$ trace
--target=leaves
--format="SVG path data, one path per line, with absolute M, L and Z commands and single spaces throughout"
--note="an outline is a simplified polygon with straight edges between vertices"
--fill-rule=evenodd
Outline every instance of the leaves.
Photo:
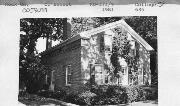
M 26 87 L 31 90 L 35 89 L 39 86 L 36 85 L 41 85 L 37 83 L 40 82 L 48 72 L 49 71 L 51 71 L 49 67 L 42 64 L 41 61 L 40 57 L 36 49 L 36 45 L 37 39 L 42 37 L 44 38 L 48 38 L 53 40 L 57 40 L 62 38 L 63 28 L 63 21 L 66 21 L 66 19 L 56 18 L 24 18 L 20 20 L 20 33 L 21 31 L 20 38 L 20 55 L 19 66 L 20 68 L 19 73 L 20 85 L 23 81 L 24 82 Z

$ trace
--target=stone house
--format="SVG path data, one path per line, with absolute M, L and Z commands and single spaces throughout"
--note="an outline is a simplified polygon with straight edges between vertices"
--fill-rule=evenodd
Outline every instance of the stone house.
M 129 68 L 127 63 L 123 57 L 119 57 L 119 62 L 122 68 L 121 74 L 121 78 L 116 79 L 112 81 L 112 77 L 109 72 L 112 71 L 113 67 L 111 62 L 112 48 L 113 37 L 115 36 L 114 28 L 120 28 L 130 42 L 131 46 L 131 51 L 132 55 L 138 55 L 139 60 L 138 65 L 138 85 L 149 83 L 147 84 L 151 84 L 150 56 L 150 54 L 154 49 L 123 20 L 118 20 L 120 21 L 113 22 L 88 31 L 82 32 L 77 35 L 72 37 L 68 37 L 66 40 L 59 44 L 48 49 L 41 53 L 43 63 L 52 67 L 52 71 L 49 78 L 50 89 L 55 90 L 59 88 L 74 90 L 78 89 L 89 81 L 96 83 L 100 85 L 109 84 L 114 84 L 129 85 L 133 83 L 133 81 L 129 75 L 134 73 L 129 73 Z

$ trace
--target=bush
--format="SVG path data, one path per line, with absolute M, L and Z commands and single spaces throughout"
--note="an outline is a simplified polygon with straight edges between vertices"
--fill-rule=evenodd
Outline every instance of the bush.
M 146 95 L 146 99 L 149 100 L 154 100 L 158 99 L 158 88 L 156 87 L 143 87 L 144 90 Z
M 93 87 L 92 85 L 91 92 L 92 92 L 100 96 L 105 96 L 105 94 L 109 86 L 105 85 L 99 85 L 101 86 L 94 85 Z
M 70 93 L 67 95 L 66 96 L 63 100 L 66 102 L 75 104 L 79 104 L 78 101 L 78 94 L 73 92 L 71 93 Z
M 66 95 L 66 91 L 61 89 L 58 89 L 58 91 L 55 91 L 52 96 L 52 98 L 60 100 L 63 100 L 67 94 Z
M 131 102 L 145 100 L 146 98 L 146 96 L 144 90 L 139 86 L 128 86 L 127 88 L 126 86 L 126 91 L 128 99 L 127 98 L 127 102 Z
M 65 101 L 66 102 L 81 105 L 112 105 L 123 104 L 137 101 L 150 100 L 155 100 L 156 97 L 157 99 L 157 89 L 152 87 L 142 86 L 134 86 L 136 85 L 129 86 L 123 87 L 125 86 L 106 85 L 101 85 L 99 86 L 95 85 L 97 86 L 92 86 L 92 89 L 90 90 L 86 89 L 86 91 L 81 88 L 79 92 L 79 90 L 67 94 L 64 90 L 60 89 L 59 90 L 55 92 L 49 91 L 41 91 L 39 94 L 39 95 L 50 98 L 53 98 Z
M 148 96 L 146 92 L 142 87 L 138 86 L 129 86 L 125 87 L 121 86 L 110 85 L 108 86 L 100 86 L 95 88 L 94 87 L 92 91 L 98 95 L 96 96 L 94 101 L 93 102 L 94 105 L 105 105 L 112 104 L 110 105 L 115 104 L 121 104 L 130 103 L 130 102 L 146 100 L 147 96 Z
M 85 91 L 87 92 L 84 92 L 78 95 L 78 96 L 77 100 L 80 105 L 91 105 L 94 98 L 95 98 L 96 94 L 89 91 Z
M 48 90 L 42 90 L 38 92 L 38 95 L 41 96 L 48 98 L 51 98 L 53 94 L 53 92 Z
M 64 99 L 65 95 L 66 97 L 66 92 L 64 90 L 60 89 L 57 91 L 53 91 L 55 92 L 48 90 L 42 90 L 39 92 L 38 93 L 39 96 L 42 96 L 48 98 L 52 98 L 60 100 Z
M 108 85 L 110 86 L 105 85 L 107 86 L 100 86 L 95 89 L 93 87 L 93 92 L 97 94 L 97 95 L 92 102 L 94 106 L 95 105 L 104 105 L 113 104 L 117 104 L 126 103 L 127 101 L 126 102 L 127 98 L 125 88 L 118 86 Z

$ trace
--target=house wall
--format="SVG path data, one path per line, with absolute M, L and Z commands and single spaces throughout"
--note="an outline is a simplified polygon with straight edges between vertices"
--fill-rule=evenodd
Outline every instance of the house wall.
M 101 42 L 103 38 L 104 34 L 104 32 L 100 33 L 99 33 L 91 36 L 90 39 L 82 39 L 81 42 L 82 42 L 81 45 L 81 63 L 82 79 L 84 84 L 88 82 L 89 80 L 90 82 L 90 74 L 91 68 L 92 68 L 96 65 L 98 64 L 102 66 L 103 77 L 102 75 L 103 78 L 105 73 L 104 70 L 104 62 L 108 60 L 105 59 L 105 55 Z M 97 77 L 100 77 L 98 76 L 94 76 L 97 78 L 95 78 L 98 83 L 98 81 Z
M 53 70 L 55 70 L 54 74 L 55 80 L 55 90 L 57 90 L 61 88 L 68 90 L 72 90 L 76 91 L 80 89 L 84 84 L 90 81 L 90 77 L 91 69 L 96 64 L 101 64 L 102 66 L 102 78 L 98 79 L 99 81 L 96 82 L 102 81 L 101 80 L 101 79 L 105 79 L 106 74 L 107 76 L 107 71 L 111 70 L 113 69 L 107 69 L 113 66 L 112 65 L 110 61 L 111 53 L 111 51 L 105 51 L 105 45 L 101 43 L 104 36 L 110 35 L 114 36 L 110 29 L 94 35 L 91 35 L 90 39 L 86 39 L 82 38 L 61 47 L 57 48 L 53 51 L 42 56 L 42 61 L 43 59 L 44 63 L 51 66 Z M 138 79 L 138 84 L 144 84 L 148 82 L 150 84 L 151 80 L 150 61 L 150 56 L 148 51 L 139 43 L 137 44 L 135 48 L 140 52 L 138 52 L 139 58 L 139 67 L 142 71 L 143 72 L 142 77 Z M 68 66 L 66 65 L 71 65 L 72 69 L 72 82 L 71 86 L 66 86 L 66 73 L 65 66 Z M 124 85 L 128 85 L 129 81 L 128 68 L 125 69 L 127 73 L 122 83 Z M 111 83 L 117 84 L 117 80 Z M 105 80 L 103 80 L 104 85 L 105 84 Z M 100 76 L 96 76 L 94 77 L 98 77 Z M 110 79 L 107 80 L 110 81 Z M 112 49 L 112 44 L 111 47 Z
M 140 44 L 139 51 L 139 61 L 140 59 L 139 63 L 139 67 L 142 69 L 143 73 L 143 82 L 141 81 L 138 82 L 141 84 L 151 84 L 151 77 L 150 62 L 150 53 L 141 45 Z
M 82 77 L 83 83 L 87 83 L 90 79 L 90 64 L 105 64 L 109 66 L 111 66 L 110 58 L 112 53 L 111 51 L 101 50 L 106 48 L 104 46 L 102 49 L 100 42 L 100 37 L 107 36 L 107 33 L 113 37 L 115 35 L 110 31 L 112 30 L 107 30 L 105 31 L 91 36 L 90 39 L 82 39 L 81 42 L 81 64 Z M 128 32 L 127 34 L 128 38 L 129 41 L 130 39 L 130 44 L 132 45 L 131 49 L 134 51 L 136 51 L 136 53 L 131 55 L 138 55 L 139 57 L 139 62 L 138 69 L 140 75 L 138 75 L 138 84 L 142 84 L 151 83 L 151 79 L 150 62 L 150 56 L 148 51 L 138 42 L 133 38 L 131 36 Z M 134 82 L 130 82 L 128 71 L 127 62 L 126 64 L 126 74 L 123 75 L 121 80 L 122 80 L 121 84 L 123 85 L 127 85 Z M 110 82 L 110 79 L 108 83 L 114 84 L 118 84 L 118 79 L 115 79 L 116 80 L 112 80 L 112 82 Z M 103 66 L 103 76 L 104 78 L 106 73 L 107 75 L 107 69 L 106 71 L 105 66 Z M 141 70 L 142 72 L 142 74 L 140 74 Z M 112 44 L 111 47 L 112 49 Z M 111 41 L 110 43 L 112 43 Z M 122 63 L 121 61 L 120 63 Z
M 74 90 L 78 89 L 78 86 L 82 85 L 81 82 L 81 52 L 80 54 L 81 49 L 80 44 L 81 46 L 81 41 L 80 39 L 71 43 L 59 48 L 44 56 L 43 57 L 43 61 L 48 65 L 50 65 L 53 70 L 55 70 L 54 74 L 55 80 L 55 85 L 54 89 L 57 90 L 60 88 L 67 90 Z M 66 67 L 67 65 L 71 65 L 72 73 L 72 84 L 70 86 L 66 86 Z
M 132 44 L 132 48 L 130 49 L 133 49 L 135 51 L 133 55 L 136 56 L 138 56 L 139 61 L 138 64 L 138 84 L 140 85 L 149 83 L 147 84 L 151 84 L 151 77 L 150 62 L 150 54 L 139 42 L 134 39 L 135 38 L 130 37 L 130 34 L 128 34 L 128 40 L 130 40 L 130 44 Z M 133 81 L 131 81 L 130 77 L 129 79 L 129 83 L 133 83 Z

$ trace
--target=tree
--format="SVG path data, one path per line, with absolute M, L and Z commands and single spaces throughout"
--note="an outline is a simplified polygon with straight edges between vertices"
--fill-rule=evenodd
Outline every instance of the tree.
M 28 92 L 36 92 L 41 86 L 40 82 L 41 82 L 50 69 L 48 66 L 44 66 L 41 62 L 40 56 L 36 49 L 36 45 L 37 39 L 42 37 L 45 38 L 53 40 L 63 39 L 62 33 L 63 35 L 63 22 L 67 20 L 68 19 L 55 19 L 47 18 L 49 19 L 43 18 L 25 18 L 20 20 L 20 32 L 21 30 L 20 39 L 20 48 L 19 67 L 19 77 L 20 87 L 23 83 L 26 87 Z

